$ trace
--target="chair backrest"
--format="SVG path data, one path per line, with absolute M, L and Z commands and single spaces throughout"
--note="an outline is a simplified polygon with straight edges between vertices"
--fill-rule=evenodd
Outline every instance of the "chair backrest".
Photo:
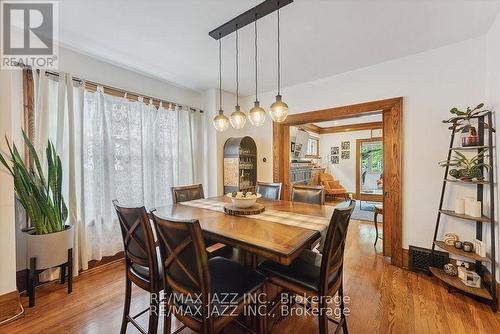
M 158 277 L 158 264 L 156 254 L 156 250 L 153 232 L 148 215 L 145 207 L 125 207 L 120 205 L 117 200 L 112 200 L 118 217 L 123 240 L 125 257 L 127 270 L 134 264 L 149 268 L 149 278 L 154 278 Z M 150 279 L 152 286 L 156 287 L 157 279 Z
M 313 204 L 318 204 L 323 205 L 325 199 L 324 190 L 324 186 L 312 186 L 298 185 L 294 185 L 292 189 L 291 200 L 297 202 L 301 202 Z
M 181 202 L 194 200 L 199 199 L 203 199 L 204 197 L 203 184 L 194 184 L 196 185 L 181 186 L 171 187 L 173 203 L 177 203 Z
M 208 298 L 211 292 L 208 260 L 201 228 L 198 220 L 186 220 L 166 219 L 159 217 L 153 212 L 153 219 L 156 232 L 159 242 L 164 275 L 164 284 L 170 291 L 201 300 L 202 304 L 202 313 L 203 319 L 207 319 L 205 311 L 209 301 Z
M 350 218 L 355 206 L 355 200 L 350 200 L 349 205 L 344 208 L 336 208 L 333 213 L 328 229 L 322 253 L 322 258 L 320 280 L 320 294 L 325 295 L 334 287 L 340 283 L 342 279 L 343 269 L 343 261 L 345 244 Z
M 322 182 L 329 181 L 335 181 L 334 176 L 329 173 L 319 173 L 318 178 L 320 182 L 320 185 Z
M 275 183 L 257 182 L 256 189 L 256 193 L 257 193 L 261 194 L 263 198 L 274 200 L 279 200 L 281 196 L 281 193 L 282 183 Z

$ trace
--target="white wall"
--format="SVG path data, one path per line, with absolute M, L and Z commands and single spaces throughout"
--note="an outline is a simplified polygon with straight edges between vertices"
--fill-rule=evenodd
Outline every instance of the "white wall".
M 322 158 L 321 162 L 322 166 L 326 166 L 326 171 L 331 173 L 346 189 L 349 192 L 356 193 L 356 139 L 362 139 L 371 138 L 371 130 L 362 130 L 360 131 L 353 131 L 338 133 L 324 134 L 320 135 L 320 154 Z M 350 142 L 350 159 L 341 159 L 341 142 L 348 141 Z M 335 146 L 339 147 L 339 164 L 331 164 L 330 159 L 330 147 Z
M 16 269 L 15 226 L 15 210 L 13 184 L 11 175 L 6 172 L 4 168 L 0 166 L 0 265 L 0 295 L 16 290 L 16 277 L 15 273 Z M 4 136 L 7 136 L 10 141 L 13 137 L 16 142 L 21 142 L 20 133 L 19 129 L 22 127 L 22 118 L 18 116 L 23 114 L 22 105 L 22 79 L 19 71 L 4 70 L 0 70 L 0 150 L 5 157 L 8 151 Z
M 210 137 L 210 130 L 216 138 L 216 145 L 209 145 L 209 157 L 216 157 L 216 160 L 209 167 L 209 175 L 216 176 L 212 180 L 217 187 L 217 192 L 212 195 L 219 195 L 223 194 L 223 148 L 227 138 L 234 137 L 250 136 L 255 139 L 260 135 L 267 133 L 270 137 L 269 142 L 260 140 L 256 140 L 257 147 L 258 177 L 258 181 L 272 181 L 272 124 L 268 121 L 264 126 L 257 128 L 252 126 L 247 118 L 245 128 L 241 130 L 235 130 L 230 125 L 227 130 L 222 133 L 216 133 L 212 124 L 208 126 Z M 207 114 L 207 118 L 210 122 L 219 110 L 219 95 L 218 90 L 213 89 L 204 92 L 204 102 L 203 109 Z M 228 118 L 234 110 L 236 102 L 236 95 L 229 92 L 223 91 L 222 96 L 223 101 L 222 106 L 225 114 Z
M 206 115 L 206 119 L 209 124 L 207 124 L 207 159 L 204 161 L 208 161 L 207 181 L 208 187 L 206 195 L 211 197 L 216 195 L 220 192 L 222 192 L 222 182 L 218 182 L 218 180 L 222 180 L 222 171 L 219 171 L 217 163 L 222 157 L 222 147 L 218 142 L 218 137 L 215 129 L 212 124 L 212 120 L 217 113 L 218 107 L 218 97 L 216 89 L 211 89 L 203 93 L 202 107 Z
M 200 108 L 202 102 L 200 93 L 191 89 L 180 87 L 170 83 L 163 81 L 113 65 L 109 63 L 80 53 L 66 48 L 60 47 L 59 52 L 59 71 L 69 72 L 74 76 L 138 93 L 142 93 L 149 96 L 165 99 L 170 101 L 188 105 L 196 108 Z
M 496 113 L 496 127 L 497 131 L 500 131 L 500 52 L 500 13 L 496 19 L 487 36 L 487 105 L 491 107 Z M 497 190 L 496 217 L 497 218 L 496 229 L 496 240 L 497 246 L 500 242 L 500 231 L 499 218 L 500 198 L 498 198 L 498 188 Z M 497 247 L 496 253 L 497 267 L 497 280 L 499 280 L 500 274 L 500 247 Z M 496 153 L 500 145 L 500 136 L 496 135 Z M 500 168 L 496 168 L 496 179 L 498 184 Z M 490 233 L 488 230 L 486 237 L 488 243 L 490 239 Z M 496 158 L 497 167 L 500 161 L 497 152 Z
M 409 244 L 427 247 L 431 246 L 443 174 L 443 170 L 436 164 L 446 157 L 450 134 L 441 120 L 448 117 L 448 110 L 453 106 L 464 106 L 473 105 L 486 100 L 486 66 L 485 62 L 486 38 L 482 37 L 470 40 L 338 75 L 286 88 L 282 92 L 283 98 L 290 107 L 290 113 L 297 113 L 375 100 L 404 96 L 403 193 L 403 247 L 407 249 Z M 266 156 L 272 159 L 272 124 L 269 118 L 260 129 L 247 124 L 243 130 L 226 132 L 219 135 L 218 142 L 223 142 L 229 135 L 250 135 L 256 140 L 259 151 L 259 157 Z M 468 225 L 462 222 L 448 221 L 442 231 L 454 230 L 465 238 L 472 238 L 474 231 L 473 224 Z M 272 181 L 272 163 L 263 164 L 259 158 L 258 173 L 259 180 Z M 261 105 L 267 109 L 274 99 L 275 92 L 260 93 Z M 244 110 L 248 111 L 254 98 L 249 96 L 242 104 Z M 457 192 L 460 196 L 473 194 L 470 189 L 459 187 Z M 284 81 L 286 84 L 286 72 L 294 70 L 284 68 Z M 450 195 L 447 204 L 451 203 L 456 195 Z M 222 169 L 220 158 L 217 167 Z

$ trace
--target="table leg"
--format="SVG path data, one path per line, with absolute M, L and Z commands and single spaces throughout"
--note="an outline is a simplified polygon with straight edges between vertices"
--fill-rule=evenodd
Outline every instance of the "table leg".
M 378 225 L 377 223 L 378 213 L 379 212 L 375 211 L 374 216 L 374 222 L 376 233 L 374 245 L 375 248 L 378 240 Z

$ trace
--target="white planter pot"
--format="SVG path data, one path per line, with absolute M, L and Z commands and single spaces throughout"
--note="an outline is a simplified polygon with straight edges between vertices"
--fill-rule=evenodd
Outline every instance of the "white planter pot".
M 27 250 L 26 257 L 27 263 L 28 265 L 31 258 L 36 258 L 36 270 L 51 268 L 62 264 L 68 262 L 68 249 L 73 248 L 73 230 L 72 226 L 66 226 L 65 230 L 49 234 L 39 235 L 34 234 L 34 230 L 24 232 Z

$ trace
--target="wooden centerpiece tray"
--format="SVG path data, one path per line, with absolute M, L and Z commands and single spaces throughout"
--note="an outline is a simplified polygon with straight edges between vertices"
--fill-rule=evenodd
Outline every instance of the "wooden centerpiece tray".
M 254 215 L 259 214 L 265 211 L 265 207 L 263 204 L 259 203 L 255 203 L 252 207 L 246 208 L 239 208 L 234 205 L 231 203 L 227 203 L 224 207 L 224 212 L 229 215 L 233 215 L 237 216 L 244 215 Z

